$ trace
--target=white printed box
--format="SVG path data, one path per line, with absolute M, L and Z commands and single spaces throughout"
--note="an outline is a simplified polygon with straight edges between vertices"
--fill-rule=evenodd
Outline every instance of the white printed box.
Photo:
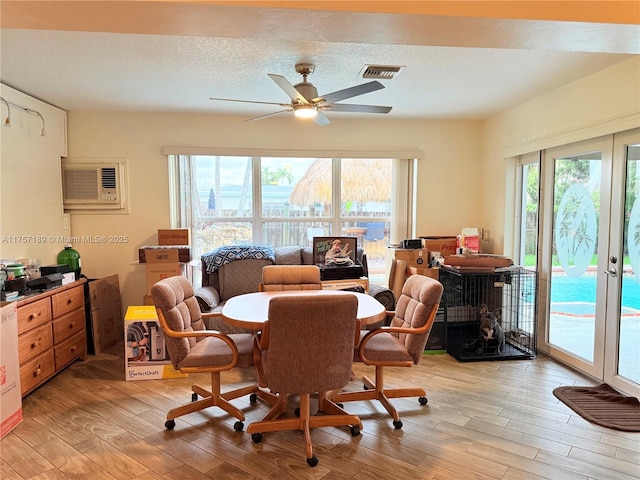
M 125 376 L 127 381 L 132 381 L 154 379 L 181 378 L 188 376 L 174 368 L 171 363 L 165 345 L 164 336 L 154 306 L 129 306 L 124 319 L 125 363 Z

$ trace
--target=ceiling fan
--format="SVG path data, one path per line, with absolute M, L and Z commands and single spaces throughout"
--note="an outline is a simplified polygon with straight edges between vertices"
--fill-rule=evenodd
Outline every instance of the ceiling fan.
M 297 73 L 301 74 L 303 79 L 300 83 L 293 85 L 282 76 L 274 74 L 267 74 L 291 99 L 291 103 L 284 103 L 218 98 L 211 97 L 210 100 L 276 105 L 287 108 L 282 110 L 249 119 L 245 121 L 254 121 L 293 111 L 296 116 L 302 118 L 311 118 L 320 126 L 331 123 L 323 111 L 370 113 L 388 113 L 393 107 L 383 106 L 346 104 L 334 103 L 353 97 L 385 88 L 379 81 L 373 81 L 319 96 L 314 85 L 307 81 L 307 77 L 315 71 L 315 65 L 308 63 L 298 63 L 295 67 Z

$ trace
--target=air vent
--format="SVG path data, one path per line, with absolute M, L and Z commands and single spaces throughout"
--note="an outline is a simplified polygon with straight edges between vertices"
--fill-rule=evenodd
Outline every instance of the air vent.
M 362 72 L 362 78 L 369 79 L 377 79 L 390 80 L 396 77 L 404 67 L 400 66 L 367 65 L 366 65 Z

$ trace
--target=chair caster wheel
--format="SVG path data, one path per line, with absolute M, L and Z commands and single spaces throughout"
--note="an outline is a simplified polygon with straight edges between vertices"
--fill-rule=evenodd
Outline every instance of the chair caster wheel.
M 258 398 L 256 393 L 252 393 L 249 398 L 251 404 L 253 404 L 257 403 L 257 398 Z
M 317 465 L 319 461 L 316 455 L 311 456 L 313 457 L 307 459 L 307 463 L 310 467 L 314 467 Z
M 294 413 L 296 417 L 299 417 L 300 415 L 300 409 L 298 406 L 296 409 L 295 407 Z
M 419 401 L 420 405 L 427 405 L 428 401 L 429 400 L 425 397 L 419 397 Z
M 169 430 L 173 430 L 175 426 L 175 422 L 172 418 L 171 420 L 167 420 L 165 423 L 165 428 Z
M 194 402 L 196 402 L 198 398 L 198 395 L 195 393 L 193 393 L 191 397 L 191 401 Z
M 351 434 L 353 437 L 360 435 L 361 432 L 359 427 L 356 425 L 350 426 Z
M 234 423 L 234 427 L 233 427 L 236 432 L 242 432 L 244 427 L 244 425 L 242 421 L 237 421 Z
M 399 420 L 395 421 L 393 421 L 393 425 L 395 429 L 401 429 L 403 427 L 403 423 Z
M 255 443 L 260 443 L 262 440 L 262 434 L 260 433 L 255 433 L 251 434 L 252 441 Z

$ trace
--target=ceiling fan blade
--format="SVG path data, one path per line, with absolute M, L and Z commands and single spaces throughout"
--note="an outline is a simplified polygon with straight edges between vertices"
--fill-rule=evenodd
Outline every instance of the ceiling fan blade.
M 338 104 L 334 103 L 326 106 L 327 110 L 338 112 L 346 112 L 369 113 L 378 113 L 385 114 L 391 111 L 392 107 L 384 106 L 365 105 L 347 104 Z
M 278 111 L 267 114 L 261 116 L 255 117 L 245 120 L 245 122 L 249 122 L 264 119 L 272 116 L 279 115 L 279 114 L 293 111 L 293 110 L 289 108 L 290 109 L 282 110 Z
M 324 126 L 330 123 L 330 120 L 320 111 L 318 111 L 316 116 L 313 118 L 314 122 L 320 126 Z
M 268 74 L 269 77 L 289 96 L 292 100 L 297 101 L 303 104 L 309 104 L 309 101 L 290 83 L 282 76 L 274 74 Z
M 224 98 L 220 98 L 210 97 L 210 100 L 222 101 L 237 102 L 246 103 L 261 104 L 276 105 L 285 107 L 289 106 L 289 104 L 285 104 L 274 102 L 255 101 L 249 100 L 230 99 Z
M 378 81 L 373 81 L 367 83 L 326 94 L 318 97 L 311 100 L 311 103 L 332 103 L 349 98 L 367 93 L 385 88 L 383 84 Z

